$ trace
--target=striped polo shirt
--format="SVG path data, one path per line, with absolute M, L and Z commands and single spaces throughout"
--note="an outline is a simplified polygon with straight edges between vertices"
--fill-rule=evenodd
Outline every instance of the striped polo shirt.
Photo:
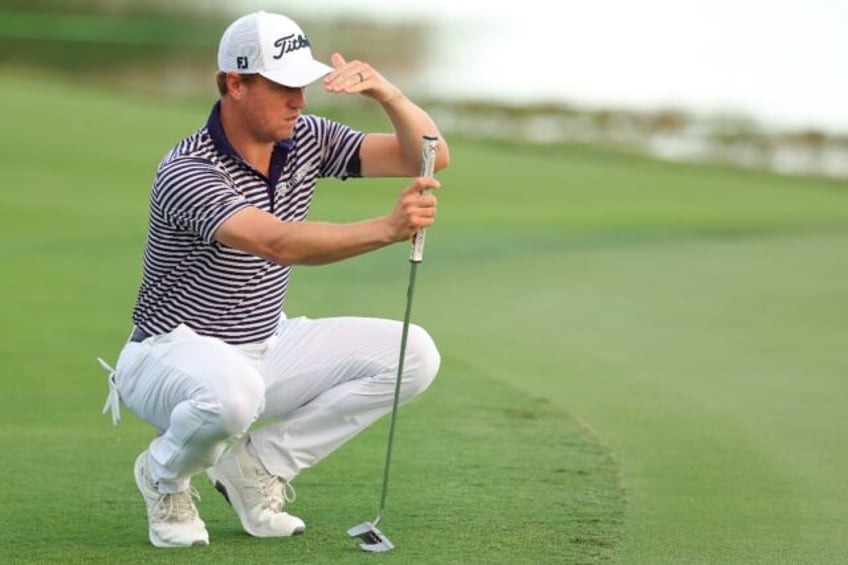
M 218 227 L 236 212 L 251 206 L 260 208 L 287 222 L 305 220 L 318 178 L 327 177 L 345 178 L 359 175 L 358 153 L 364 134 L 332 120 L 312 115 L 301 115 L 291 138 L 275 144 L 268 178 L 246 163 L 230 145 L 220 124 L 220 103 L 216 103 L 205 126 L 181 141 L 163 158 L 155 174 L 150 200 L 149 223 L 144 255 L 142 280 L 133 314 L 133 322 L 139 328 L 152 335 L 167 333 L 182 322 L 199 334 L 216 337 L 233 344 L 258 342 L 270 337 L 276 329 L 284 304 L 291 268 L 223 245 L 212 238 Z

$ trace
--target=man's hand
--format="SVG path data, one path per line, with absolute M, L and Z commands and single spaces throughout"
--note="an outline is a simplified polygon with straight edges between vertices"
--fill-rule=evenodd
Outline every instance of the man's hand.
M 340 53 L 334 53 L 331 57 L 331 63 L 334 70 L 322 79 L 327 92 L 353 94 L 360 93 L 382 104 L 388 103 L 396 97 L 402 96 L 402 92 L 394 85 L 387 80 L 369 64 L 358 60 L 347 62 Z
M 392 240 L 397 241 L 409 240 L 419 229 L 430 227 L 435 221 L 437 201 L 435 195 L 422 191 L 439 188 L 440 184 L 436 179 L 429 177 L 418 177 L 406 188 L 402 192 L 393 211 L 386 217 Z

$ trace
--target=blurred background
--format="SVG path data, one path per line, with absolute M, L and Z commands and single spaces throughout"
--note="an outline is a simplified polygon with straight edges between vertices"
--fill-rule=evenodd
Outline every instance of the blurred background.
M 334 51 L 370 62 L 434 115 L 451 146 L 451 166 L 440 174 L 439 223 L 427 237 L 428 255 L 415 296 L 414 319 L 433 333 L 443 355 L 439 378 L 423 400 L 403 411 L 395 472 L 416 487 L 391 492 L 406 563 L 457 563 L 626 563 L 847 563 L 848 359 L 848 321 L 848 104 L 848 3 L 844 0 L 676 0 L 484 3 L 478 0 L 341 0 L 264 2 L 193 0 L 1 0 L 0 5 L 0 172 L 0 265 L 4 265 L 0 312 L 0 438 L 7 496 L 0 508 L 0 553 L 4 563 L 151 563 L 130 465 L 153 431 L 128 413 L 117 432 L 99 412 L 108 387 L 95 357 L 113 361 L 127 335 L 141 269 L 151 177 L 164 152 L 203 123 L 215 98 L 216 44 L 233 18 L 259 8 L 290 14 L 307 30 L 316 56 L 327 61 Z M 312 557 L 310 563 L 350 562 L 344 530 L 370 513 L 384 447 L 384 430 L 376 426 L 298 482 L 298 502 L 313 530 L 284 553 L 274 544 L 257 545 L 233 527 L 233 516 L 204 481 L 203 515 L 216 541 L 208 552 L 168 555 L 173 563 L 253 563 Z M 401 244 L 319 269 L 299 268 L 285 307 L 290 316 L 363 315 L 396 318 L 403 312 L 409 248 Z M 366 179 L 364 191 L 327 178 L 309 212 L 315 220 L 350 221 L 385 213 L 402 179 Z M 358 96 L 326 96 L 318 85 L 307 90 L 311 110 L 368 131 L 390 127 L 376 105 Z
M 295 17 L 313 39 L 316 55 L 326 60 L 334 49 L 370 62 L 437 113 L 445 131 L 539 143 L 574 142 L 617 146 L 667 160 L 721 162 L 788 173 L 848 177 L 848 44 L 840 24 L 848 20 L 848 4 L 838 0 L 685 0 L 644 0 L 638 3 L 609 0 L 557 3 L 533 0 L 497 7 L 485 1 L 327 0 L 320 2 L 183 0 L 5 0 L 0 8 L 0 65 L 16 71 L 39 69 L 62 74 L 68 81 L 95 80 L 153 95 L 212 96 L 210 77 L 215 69 L 215 50 L 222 28 L 236 16 L 254 9 L 278 10 Z M 326 103 L 319 89 L 311 89 L 312 104 Z

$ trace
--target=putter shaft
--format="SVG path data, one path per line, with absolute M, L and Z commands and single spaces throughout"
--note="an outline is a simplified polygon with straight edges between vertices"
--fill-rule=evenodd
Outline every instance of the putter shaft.
M 362 550 L 372 552 L 380 552 L 392 550 L 395 546 L 377 527 L 383 519 L 386 504 L 395 426 L 399 403 L 401 383 L 403 373 L 414 291 L 418 264 L 423 261 L 424 239 L 424 229 L 422 228 L 414 235 L 410 256 L 410 269 L 406 305 L 403 323 L 397 373 L 395 383 L 389 428 L 380 499 L 378 510 L 373 521 L 364 523 L 349 529 L 347 533 L 351 537 L 358 537 L 364 542 L 359 545 Z M 435 155 L 438 143 L 438 137 L 424 135 L 421 176 L 432 177 L 434 173 Z
M 386 455 L 380 501 L 377 514 L 372 523 L 376 527 L 382 519 L 386 503 L 392 451 L 395 425 L 400 393 L 401 379 L 403 371 L 411 312 L 417 269 L 419 262 L 410 261 L 410 271 L 406 305 L 402 332 L 398 370 L 394 391 L 392 412 L 390 420 Z

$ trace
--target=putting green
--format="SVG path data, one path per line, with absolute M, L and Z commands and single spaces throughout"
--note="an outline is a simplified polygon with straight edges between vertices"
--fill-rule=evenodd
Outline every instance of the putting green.
M 159 104 L 57 83 L 7 79 L 0 87 L 0 103 L 21 110 L 9 119 L 12 131 L 3 141 L 2 168 L 13 189 L 1 194 L 5 300 L 0 347 L 4 393 L 0 399 L 0 447 L 13 464 L 3 476 L 10 494 L 0 511 L 0 542 L 7 562 L 148 562 L 164 554 L 148 544 L 143 506 L 132 482 L 131 463 L 153 432 L 127 412 L 117 431 L 99 413 L 106 390 L 105 375 L 94 360 L 99 355 L 112 361 L 126 335 L 139 272 L 146 216 L 146 194 L 153 167 L 169 142 L 201 120 L 208 104 L 159 113 Z M 475 360 L 445 344 L 442 376 L 422 400 L 404 409 L 400 417 L 385 530 L 399 548 L 388 558 L 408 562 L 496 562 L 504 559 L 554 563 L 596 560 L 611 556 L 622 533 L 624 504 L 616 462 L 584 427 L 544 397 L 530 396 L 477 368 Z M 386 429 L 383 421 L 296 482 L 301 497 L 291 507 L 309 522 L 308 535 L 292 540 L 252 540 L 241 532 L 231 510 L 201 478 L 195 481 L 203 499 L 198 506 L 211 532 L 212 547 L 167 553 L 169 562 L 363 562 L 374 557 L 362 554 L 344 533 L 348 527 L 372 517 L 380 490 Z M 403 307 L 407 266 L 403 247 L 342 267 L 354 270 L 351 277 L 332 270 L 306 270 L 296 286 L 305 290 L 291 306 L 291 314 L 360 313 L 398 317 L 396 306 Z M 370 279 L 357 274 L 362 269 L 373 273 Z M 391 204 L 384 195 L 379 208 Z M 426 288 L 420 292 L 425 308 Z
M 433 389 L 401 413 L 385 528 L 400 549 L 386 557 L 403 562 L 839 563 L 845 561 L 847 428 L 844 422 L 847 267 L 839 260 L 848 241 L 845 218 L 848 196 L 843 182 L 773 176 L 716 167 L 677 166 L 581 147 L 535 148 L 489 144 L 452 139 L 453 165 L 441 175 L 440 223 L 429 233 L 427 255 L 419 272 L 412 318 L 432 331 L 443 353 L 443 370 Z M 163 555 L 146 543 L 143 510 L 131 480 L 130 464 L 152 432 L 131 416 L 117 431 L 99 413 L 106 380 L 93 358 L 113 358 L 126 335 L 139 274 L 149 183 L 154 165 L 171 143 L 203 121 L 209 104 L 150 100 L 54 82 L 3 76 L 0 103 L 9 109 L 0 154 L 7 190 L 0 192 L 0 257 L 4 262 L 4 314 L 0 321 L 3 394 L 0 398 L 0 447 L 13 464 L 4 476 L 9 496 L 0 510 L 0 542 L 11 562 L 143 562 Z M 300 498 L 292 507 L 310 522 L 309 535 L 293 540 L 253 540 L 240 533 L 230 509 L 201 481 L 201 510 L 214 540 L 208 549 L 167 554 L 174 562 L 240 561 L 365 562 L 343 532 L 376 511 L 386 430 L 384 421 L 298 480 Z M 296 270 L 288 314 L 402 316 L 408 271 L 406 246 L 397 246 L 344 264 Z M 386 212 L 402 180 L 387 180 L 358 191 L 352 182 L 322 184 L 313 219 L 354 219 Z
M 457 346 L 484 371 L 589 422 L 622 463 L 624 484 L 629 501 L 625 542 L 618 554 L 620 562 L 839 563 L 846 557 L 844 506 L 848 498 L 845 405 L 848 362 L 842 352 L 848 329 L 844 304 L 848 303 L 848 266 L 836 259 L 848 243 L 848 232 L 822 232 L 636 243 L 557 252 L 517 253 L 513 257 L 443 269 L 421 285 L 435 296 L 452 296 L 450 302 L 433 300 L 427 315 L 450 347 Z M 456 290 L 454 280 L 490 281 L 469 290 Z M 495 273 L 513 273 L 514 284 L 508 284 Z M 456 319 L 475 320 L 473 333 Z

